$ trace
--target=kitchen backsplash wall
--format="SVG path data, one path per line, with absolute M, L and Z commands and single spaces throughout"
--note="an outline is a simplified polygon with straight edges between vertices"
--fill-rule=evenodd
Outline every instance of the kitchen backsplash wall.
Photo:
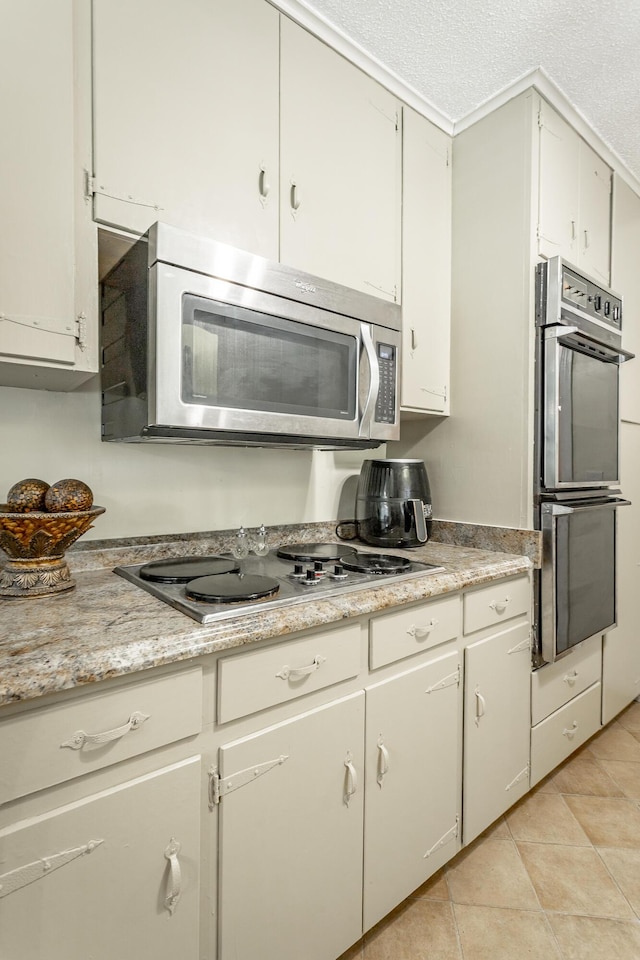
M 341 501 L 348 500 L 363 458 L 385 455 L 383 446 L 375 451 L 349 451 L 339 452 L 170 445 L 103 443 L 100 438 L 100 398 L 98 377 L 70 394 L 0 387 L 0 502 L 14 482 L 32 476 L 51 483 L 68 476 L 86 481 L 93 490 L 96 502 L 107 509 L 83 539 L 100 539 L 162 533 L 187 532 L 281 524 L 317 522 L 337 518 Z

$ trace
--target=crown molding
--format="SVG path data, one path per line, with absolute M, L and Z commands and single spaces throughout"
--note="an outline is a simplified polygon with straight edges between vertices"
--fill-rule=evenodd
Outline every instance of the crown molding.
M 452 137 L 454 125 L 452 120 L 439 110 L 414 88 L 335 26 L 301 0 L 267 0 L 277 9 L 311 33 L 366 73 L 406 104 L 436 125 L 446 133 Z
M 507 102 L 529 89 L 533 88 L 556 110 L 635 193 L 640 194 L 640 180 L 630 171 L 622 160 L 606 143 L 599 135 L 561 89 L 542 68 L 537 68 L 528 72 L 487 100 L 471 112 L 453 123 L 454 136 L 473 125 Z
M 307 30 L 366 73 L 406 104 L 452 137 L 468 128 L 510 100 L 533 87 L 555 109 L 634 192 L 640 195 L 640 179 L 632 173 L 621 159 L 594 130 L 561 89 L 541 67 L 527 72 L 466 115 L 455 121 L 440 110 L 420 93 L 316 11 L 303 0 L 268 0 L 274 7 Z

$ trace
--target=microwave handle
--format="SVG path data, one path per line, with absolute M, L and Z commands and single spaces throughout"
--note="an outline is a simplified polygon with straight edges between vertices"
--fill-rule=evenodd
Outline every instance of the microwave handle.
M 567 345 L 571 345 L 571 335 L 578 334 L 584 339 L 598 344 L 599 349 L 608 351 L 611 355 L 612 361 L 619 364 L 635 358 L 635 354 L 620 347 L 618 348 L 608 347 L 593 338 L 588 336 L 577 327 L 572 326 L 561 325 L 545 328 L 545 340 L 554 339 L 560 342 L 568 341 Z
M 373 420 L 376 402 L 379 394 L 380 378 L 378 362 L 370 325 L 361 322 L 361 338 L 369 368 L 369 382 L 367 396 L 362 411 L 360 422 L 359 435 L 368 438 L 371 434 L 371 424 Z

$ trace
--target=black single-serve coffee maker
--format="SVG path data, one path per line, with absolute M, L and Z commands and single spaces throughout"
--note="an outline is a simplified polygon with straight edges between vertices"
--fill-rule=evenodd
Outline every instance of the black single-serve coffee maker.
M 356 494 L 356 520 L 341 521 L 336 528 L 337 537 L 349 540 L 357 537 L 367 544 L 384 547 L 414 547 L 425 543 L 430 535 L 432 506 L 429 482 L 424 461 L 416 459 L 374 459 L 363 461 Z

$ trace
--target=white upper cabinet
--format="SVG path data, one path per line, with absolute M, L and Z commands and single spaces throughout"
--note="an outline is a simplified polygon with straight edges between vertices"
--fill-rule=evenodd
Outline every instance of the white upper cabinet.
M 399 299 L 401 149 L 398 101 L 376 82 L 263 0 L 161 0 L 94 0 L 94 174 L 91 183 L 96 221 L 140 234 L 158 219 L 390 300 Z
M 407 106 L 403 110 L 402 279 L 403 331 L 403 372 L 401 402 L 402 410 L 447 415 L 449 408 L 451 277 L 451 245 L 452 189 L 451 138 Z
M 540 141 L 539 205 L 538 222 L 538 254 L 546 258 L 561 256 L 601 282 L 608 284 L 610 277 L 610 238 L 611 170 L 580 137 L 573 128 L 542 100 L 539 115 Z
M 141 234 L 157 219 L 276 260 L 278 255 L 278 157 L 279 13 L 264 0 L 134 0 L 94 0 L 94 214 L 97 221 Z
M 614 179 L 612 224 L 612 288 L 623 297 L 622 336 L 624 348 L 636 354 L 636 359 L 622 365 L 620 375 L 620 415 L 622 420 L 640 423 L 640 275 L 639 269 L 640 239 L 640 198 L 617 175 Z
M 386 299 L 399 300 L 401 152 L 400 105 L 392 95 L 356 67 L 284 16 L 281 20 L 281 181 L 280 260 L 293 266 Z
M 2 75 L 0 82 L 0 125 L 3 147 L 0 153 L 0 381 L 0 385 L 70 389 L 87 379 L 97 368 L 96 349 L 88 346 L 84 318 L 77 317 L 75 265 L 76 244 L 74 167 L 76 138 L 76 109 L 74 90 L 73 3 L 68 0 L 53 4 L 45 0 L 18 3 L 2 0 L 0 7 L 3 40 Z

